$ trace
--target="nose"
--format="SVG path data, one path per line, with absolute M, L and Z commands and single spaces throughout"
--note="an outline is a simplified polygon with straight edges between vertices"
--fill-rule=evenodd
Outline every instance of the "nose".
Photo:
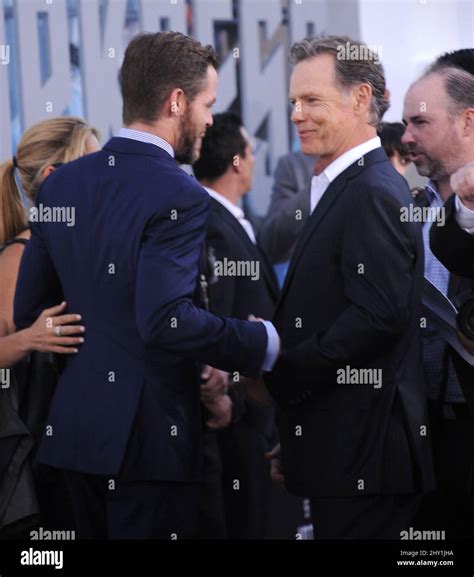
M 297 102 L 293 105 L 291 113 L 291 121 L 296 124 L 302 121 L 303 121 L 303 114 L 301 102 Z
M 403 144 L 407 145 L 414 142 L 414 138 L 412 133 L 408 126 L 407 126 L 401 138 L 402 145 Z
M 208 118 L 208 119 L 206 123 L 206 128 L 208 128 L 212 126 L 213 124 L 213 116 L 211 112 L 210 111 Z

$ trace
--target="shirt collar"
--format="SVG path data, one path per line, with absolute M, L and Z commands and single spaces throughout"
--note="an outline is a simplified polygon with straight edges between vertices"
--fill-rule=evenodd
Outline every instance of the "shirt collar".
M 202 187 L 207 191 L 209 195 L 223 206 L 238 220 L 244 219 L 244 211 L 225 197 L 216 191 L 212 189 L 207 187 Z
M 152 144 L 157 146 L 164 150 L 174 158 L 174 150 L 170 143 L 169 143 L 164 139 L 156 135 L 149 132 L 143 131 L 122 127 L 116 136 L 119 137 L 126 138 L 138 141 Z
M 245 215 L 243 210 L 224 196 L 211 188 L 204 186 L 203 188 L 207 191 L 212 198 L 218 202 L 232 214 L 238 220 L 242 220 Z
M 330 164 L 324 170 L 317 178 L 322 182 L 326 181 L 328 184 L 335 180 L 343 171 L 367 153 L 377 148 L 381 147 L 381 139 L 377 136 L 352 148 L 337 158 Z
M 430 180 L 425 186 L 425 192 L 431 205 L 435 200 L 442 205 L 444 204 L 441 197 L 439 192 L 438 192 L 436 184 L 434 181 Z

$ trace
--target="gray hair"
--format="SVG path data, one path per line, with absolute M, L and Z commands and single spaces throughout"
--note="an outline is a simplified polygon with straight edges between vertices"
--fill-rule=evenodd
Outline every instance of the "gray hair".
M 370 110 L 369 124 L 376 127 L 389 107 L 389 103 L 385 97 L 386 86 L 383 67 L 379 60 L 377 53 L 370 49 L 365 43 L 353 40 L 347 36 L 330 36 L 325 38 L 309 37 L 294 44 L 290 51 L 290 62 L 294 64 L 322 54 L 332 54 L 335 58 L 335 70 L 336 80 L 341 87 L 346 90 L 358 84 L 368 84 L 372 90 L 372 96 Z

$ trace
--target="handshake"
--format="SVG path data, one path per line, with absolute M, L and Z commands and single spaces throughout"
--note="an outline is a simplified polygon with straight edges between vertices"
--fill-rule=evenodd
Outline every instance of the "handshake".
M 216 430 L 224 428 L 228 426 L 232 420 L 232 411 L 233 403 L 231 398 L 228 393 L 231 386 L 229 373 L 206 365 L 201 372 L 201 401 L 210 413 L 211 417 L 206 423 L 209 429 Z M 272 404 L 272 400 L 264 384 L 262 377 L 256 379 L 240 376 L 239 380 L 240 392 L 244 399 L 252 401 L 260 405 L 268 406 Z M 262 319 L 253 315 L 249 315 L 248 320 L 254 322 L 262 322 Z

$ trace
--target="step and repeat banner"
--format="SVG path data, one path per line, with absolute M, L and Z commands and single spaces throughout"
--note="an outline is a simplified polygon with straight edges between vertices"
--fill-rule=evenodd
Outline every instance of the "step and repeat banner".
M 218 99 L 213 112 L 221 112 L 231 107 L 241 114 L 248 131 L 255 139 L 257 160 L 251 202 L 256 213 L 265 213 L 271 190 L 272 174 L 279 157 L 297 146 L 290 124 L 287 92 L 289 71 L 287 56 L 292 43 L 308 35 L 333 33 L 337 21 L 337 30 L 358 37 L 358 3 L 346 0 L 43 0 L 1 0 L 0 25 L 0 160 L 11 157 L 22 132 L 33 123 L 49 117 L 70 114 L 82 116 L 101 130 L 103 142 L 121 127 L 121 98 L 118 81 L 118 73 L 127 44 L 136 33 L 175 30 L 191 35 L 200 41 L 214 46 L 220 58 Z

